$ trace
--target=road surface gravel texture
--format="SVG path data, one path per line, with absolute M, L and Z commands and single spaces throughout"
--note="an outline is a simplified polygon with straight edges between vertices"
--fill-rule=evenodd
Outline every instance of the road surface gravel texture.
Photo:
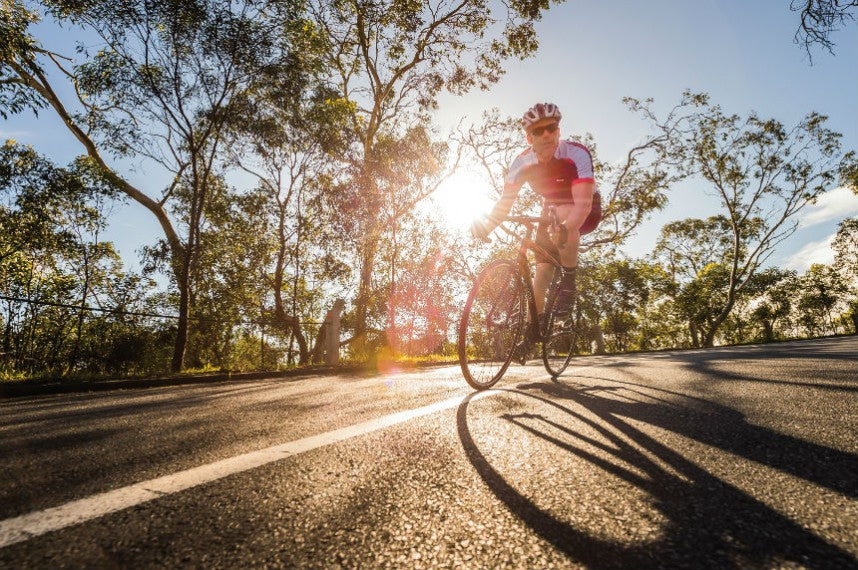
M 219 382 L 210 384 L 0 399 L 0 568 L 858 568 L 858 336 L 765 345 L 579 358 L 554 382 L 537 361 L 512 367 L 493 391 L 471 392 L 454 366 L 366 375 L 352 374 Z

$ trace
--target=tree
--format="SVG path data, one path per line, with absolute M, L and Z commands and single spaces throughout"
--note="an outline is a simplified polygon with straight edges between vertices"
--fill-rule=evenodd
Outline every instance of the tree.
M 852 218 L 841 221 L 832 244 L 835 255 L 834 265 L 840 272 L 847 286 L 851 288 L 851 297 L 849 301 L 850 316 L 854 330 L 858 335 L 858 218 Z
M 419 128 L 427 129 L 429 111 L 437 107 L 437 98 L 443 89 L 458 95 L 476 87 L 485 88 L 498 81 L 503 72 L 502 63 L 510 57 L 524 58 L 534 53 L 538 45 L 533 24 L 550 5 L 549 0 L 529 0 L 507 4 L 490 3 L 484 0 L 467 0 L 451 3 L 441 0 L 417 2 L 351 0 L 344 2 L 313 0 L 309 7 L 328 47 L 326 61 L 331 73 L 331 80 L 343 97 L 354 104 L 350 114 L 350 125 L 356 141 L 346 159 L 348 166 L 339 202 L 353 220 L 359 278 L 354 319 L 356 336 L 359 340 L 367 330 L 368 313 L 374 294 L 373 276 L 382 236 L 386 229 L 375 215 L 388 200 L 391 192 L 399 192 L 404 188 L 384 186 L 378 164 L 384 160 L 384 140 L 402 140 Z M 497 35 L 497 23 L 503 28 Z
M 135 318 L 102 312 L 92 314 L 87 307 L 139 311 L 148 286 L 147 281 L 126 273 L 112 244 L 100 240 L 100 234 L 106 223 L 104 208 L 106 203 L 115 198 L 117 191 L 87 159 L 78 159 L 66 168 L 59 167 L 30 148 L 8 141 L 0 150 L 0 197 L 0 292 L 4 297 L 2 352 L 5 363 L 18 371 L 59 373 L 119 371 L 121 361 L 126 363 L 147 353 L 139 348 L 127 359 L 114 358 L 112 349 L 120 333 L 128 339 L 134 328 L 117 321 Z
M 745 118 L 725 114 L 719 106 L 711 104 L 706 94 L 694 96 L 695 110 L 687 118 L 686 126 L 674 152 L 685 161 L 688 172 L 708 184 L 708 189 L 719 199 L 730 228 L 731 242 L 726 267 L 728 277 L 724 298 L 703 340 L 704 345 L 711 346 L 720 326 L 731 312 L 739 294 L 745 285 L 772 254 L 778 244 L 795 231 L 798 223 L 796 216 L 807 204 L 812 202 L 837 179 L 842 158 L 840 141 L 841 135 L 825 127 L 826 117 L 812 112 L 792 128 L 787 128 L 775 119 L 762 119 L 753 112 Z
M 845 275 L 853 280 L 858 280 L 858 218 L 848 218 L 843 220 L 839 223 L 837 232 L 832 243 L 832 248 L 835 253 L 835 265 L 841 269 Z
M 837 332 L 838 324 L 834 314 L 835 307 L 844 301 L 847 290 L 847 286 L 835 268 L 821 264 L 813 264 L 800 279 L 798 306 L 800 313 L 799 322 L 805 329 L 808 335 L 815 336 Z
M 789 316 L 799 294 L 799 282 L 795 271 L 789 271 L 776 268 L 771 268 L 757 274 L 748 288 L 749 295 L 754 297 L 756 304 L 751 310 L 750 315 L 751 321 L 757 322 L 763 328 L 763 342 L 773 342 L 777 337 L 778 324 Z
M 833 54 L 834 43 L 831 39 L 831 34 L 837 31 L 850 22 L 855 20 L 854 10 L 858 7 L 858 0 L 791 0 L 790 10 L 800 12 L 800 23 L 794 38 L 795 43 L 803 45 L 809 57 L 811 57 L 811 47 L 815 44 L 819 44 Z
M 274 302 L 273 324 L 298 342 L 300 364 L 307 363 L 310 355 L 307 341 L 301 328 L 298 310 L 299 284 L 310 257 L 319 253 L 317 248 L 309 246 L 307 238 L 317 229 L 325 227 L 328 221 L 322 216 L 307 216 L 318 196 L 326 192 L 338 166 L 338 156 L 347 149 L 348 131 L 345 122 L 349 104 L 329 88 L 315 81 L 310 74 L 298 81 L 282 74 L 275 74 L 245 99 L 243 109 L 233 113 L 230 121 L 232 162 L 258 180 L 258 194 L 264 198 L 259 211 L 274 216 L 269 230 L 274 234 L 273 259 L 269 280 Z M 332 245 L 338 241 L 330 236 L 318 243 Z M 308 74 L 314 69 L 311 61 L 302 72 Z M 286 297 L 291 288 L 291 299 Z
M 1 24 L 4 35 L 0 65 L 0 104 L 6 113 L 51 106 L 113 184 L 152 213 L 161 225 L 179 298 L 179 320 L 171 369 L 178 370 L 183 366 L 191 310 L 192 280 L 200 251 L 199 232 L 210 178 L 217 166 L 225 122 L 232 104 L 254 86 L 261 70 L 279 66 L 288 67 L 294 46 L 290 43 L 303 23 L 298 19 L 267 19 L 265 10 L 254 2 L 223 3 L 212 0 L 182 2 L 143 0 L 132 2 L 46 2 L 48 13 L 97 33 L 103 43 L 95 55 L 68 71 L 58 55 L 46 51 L 27 31 L 39 16 L 15 0 L 5 0 Z M 157 198 L 139 189 L 109 166 L 102 156 L 104 149 L 120 155 L 135 154 L 151 160 L 171 174 L 173 180 Z M 58 95 L 42 63 L 52 61 L 75 88 L 83 114 L 75 114 Z M 180 219 L 186 236 L 181 239 L 171 214 Z
M 586 272 L 589 276 L 590 282 L 595 282 L 594 290 L 585 294 L 601 319 L 602 330 L 609 336 L 608 349 L 615 352 L 623 352 L 631 348 L 639 322 L 636 313 L 647 303 L 650 294 L 649 287 L 650 267 L 642 262 L 634 262 L 627 260 L 613 260 L 606 263 L 601 263 L 586 268 Z
M 840 173 L 841 183 L 858 196 L 858 155 L 855 151 L 851 151 L 846 154 L 841 162 L 840 169 Z
M 718 215 L 704 219 L 691 218 L 670 222 L 662 227 L 652 255 L 661 261 L 675 280 L 692 279 L 698 276 L 704 267 L 712 263 L 722 262 L 728 259 L 731 248 L 730 224 L 728 218 Z

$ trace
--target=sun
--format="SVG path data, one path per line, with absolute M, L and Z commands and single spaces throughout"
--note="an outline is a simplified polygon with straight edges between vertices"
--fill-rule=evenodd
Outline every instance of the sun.
M 444 181 L 432 195 L 431 201 L 440 213 L 443 222 L 449 230 L 456 232 L 463 232 L 468 229 L 474 219 L 486 215 L 491 209 L 495 201 L 493 189 L 487 181 L 476 172 L 472 170 L 459 170 Z

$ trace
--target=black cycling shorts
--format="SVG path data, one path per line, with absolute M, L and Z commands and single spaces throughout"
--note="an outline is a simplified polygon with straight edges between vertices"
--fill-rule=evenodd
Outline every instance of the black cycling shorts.
M 560 258 L 559 249 L 550 236 L 548 230 L 549 227 L 547 223 L 540 223 L 538 226 L 535 238 L 535 242 L 559 262 Z M 536 263 L 553 263 L 553 261 L 544 255 L 537 251 L 534 251 Z

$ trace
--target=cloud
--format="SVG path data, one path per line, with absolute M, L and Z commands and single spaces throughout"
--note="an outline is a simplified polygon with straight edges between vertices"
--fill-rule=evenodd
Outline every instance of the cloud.
M 807 271 L 812 264 L 832 264 L 834 260 L 834 252 L 831 246 L 837 232 L 831 234 L 822 240 L 805 244 L 802 248 L 787 259 L 784 265 L 786 269 L 793 269 L 801 273 Z
M 814 205 L 809 205 L 800 221 L 800 227 L 804 228 L 833 220 L 840 220 L 858 213 L 858 197 L 847 188 L 839 187 L 822 194 Z

